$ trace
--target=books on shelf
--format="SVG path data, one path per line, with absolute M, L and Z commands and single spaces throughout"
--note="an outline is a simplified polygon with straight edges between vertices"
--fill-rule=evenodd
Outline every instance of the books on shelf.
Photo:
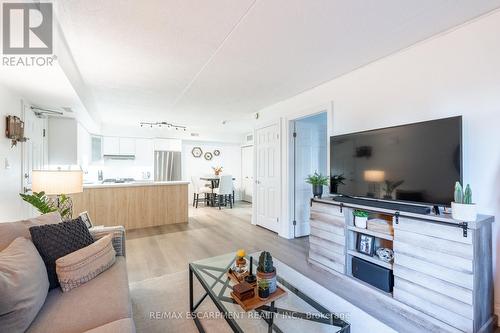
M 394 231 L 392 223 L 382 219 L 374 218 L 376 219 L 369 219 L 367 222 L 367 229 L 378 232 L 393 235 Z

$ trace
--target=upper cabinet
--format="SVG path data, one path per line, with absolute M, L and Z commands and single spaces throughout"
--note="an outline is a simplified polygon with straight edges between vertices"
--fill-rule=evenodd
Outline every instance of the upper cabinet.
M 119 138 L 117 137 L 103 137 L 103 155 L 119 155 L 120 153 L 120 145 Z
M 136 139 L 132 138 L 119 138 L 119 147 L 120 155 L 135 155 L 136 153 Z
M 102 146 L 103 155 L 120 156 L 134 156 L 136 152 L 136 139 L 132 138 L 107 137 L 103 137 L 103 141 Z

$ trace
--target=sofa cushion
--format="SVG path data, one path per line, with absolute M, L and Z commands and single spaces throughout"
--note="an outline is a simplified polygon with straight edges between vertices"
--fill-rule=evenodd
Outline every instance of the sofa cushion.
M 35 218 L 13 222 L 0 223 L 0 251 L 6 248 L 15 239 L 19 237 L 24 237 L 30 239 L 31 237 L 29 230 L 30 227 L 41 225 L 58 223 L 62 222 L 61 215 L 57 212 L 53 212 Z
M 62 291 L 66 292 L 78 287 L 91 280 L 109 268 L 115 261 L 116 253 L 111 243 L 112 239 L 111 235 L 107 235 L 88 246 L 67 255 L 56 260 L 56 272 Z
M 130 318 L 126 318 L 128 319 L 123 319 L 115 321 L 99 327 L 97 327 L 91 330 L 86 331 L 85 333 L 134 333 L 135 331 L 135 326 L 133 320 Z
M 55 333 L 80 333 L 117 320 L 131 317 L 131 312 L 126 264 L 125 257 L 117 257 L 114 265 L 91 281 L 64 294 L 59 288 L 50 291 L 44 305 L 27 332 L 34 333 L 50 332 Z
M 34 226 L 29 229 L 33 243 L 36 247 L 45 263 L 50 284 L 50 290 L 59 286 L 55 268 L 55 261 L 64 256 L 87 246 L 94 242 L 93 238 L 81 218 L 77 218 L 76 220 L 40 226 Z
M 48 292 L 49 283 L 44 263 L 35 247 L 30 240 L 20 237 L 14 240 L 7 248 L 0 252 L 0 332 L 24 332 L 29 326 L 35 317 L 44 303 Z

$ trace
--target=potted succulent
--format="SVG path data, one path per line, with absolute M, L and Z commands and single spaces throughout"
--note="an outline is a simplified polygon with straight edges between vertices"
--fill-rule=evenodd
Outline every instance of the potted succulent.
M 367 227 L 367 223 L 368 217 L 369 216 L 368 212 L 360 210 L 354 210 L 353 214 L 354 216 L 354 222 L 356 227 L 365 229 Z
M 273 264 L 273 260 L 271 255 L 269 252 L 263 251 L 259 257 L 259 261 L 257 269 L 257 279 L 259 286 L 262 281 L 267 281 L 269 288 L 269 293 L 271 294 L 275 292 L 277 288 L 276 277 L 276 270 Z
M 269 282 L 266 280 L 260 280 L 258 283 L 258 295 L 261 300 L 267 299 L 270 295 Z
M 340 175 L 334 175 L 330 177 L 331 191 L 331 193 L 337 193 L 338 191 L 338 186 L 341 184 L 345 185 L 345 183 L 343 181 L 346 179 L 343 174 L 338 174 Z
M 457 220 L 470 222 L 476 220 L 477 216 L 476 204 L 472 203 L 472 193 L 469 183 L 466 187 L 464 192 L 462 186 L 458 180 L 455 185 L 454 198 L 454 202 L 451 203 L 452 213 L 452 217 Z
M 328 177 L 321 174 L 316 171 L 313 175 L 309 175 L 306 179 L 306 183 L 308 183 L 312 185 L 313 195 L 315 197 L 321 198 L 323 193 L 323 186 L 327 186 L 328 184 Z

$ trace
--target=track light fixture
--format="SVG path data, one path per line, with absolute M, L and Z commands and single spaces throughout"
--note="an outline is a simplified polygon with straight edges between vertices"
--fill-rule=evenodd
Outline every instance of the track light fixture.
M 171 128 L 175 128 L 175 130 L 187 131 L 185 130 L 187 130 L 186 126 L 176 125 L 171 123 L 165 122 L 141 122 L 140 125 L 142 127 L 146 126 L 150 126 L 150 128 L 157 127 L 159 128 L 166 127 L 170 129 Z

